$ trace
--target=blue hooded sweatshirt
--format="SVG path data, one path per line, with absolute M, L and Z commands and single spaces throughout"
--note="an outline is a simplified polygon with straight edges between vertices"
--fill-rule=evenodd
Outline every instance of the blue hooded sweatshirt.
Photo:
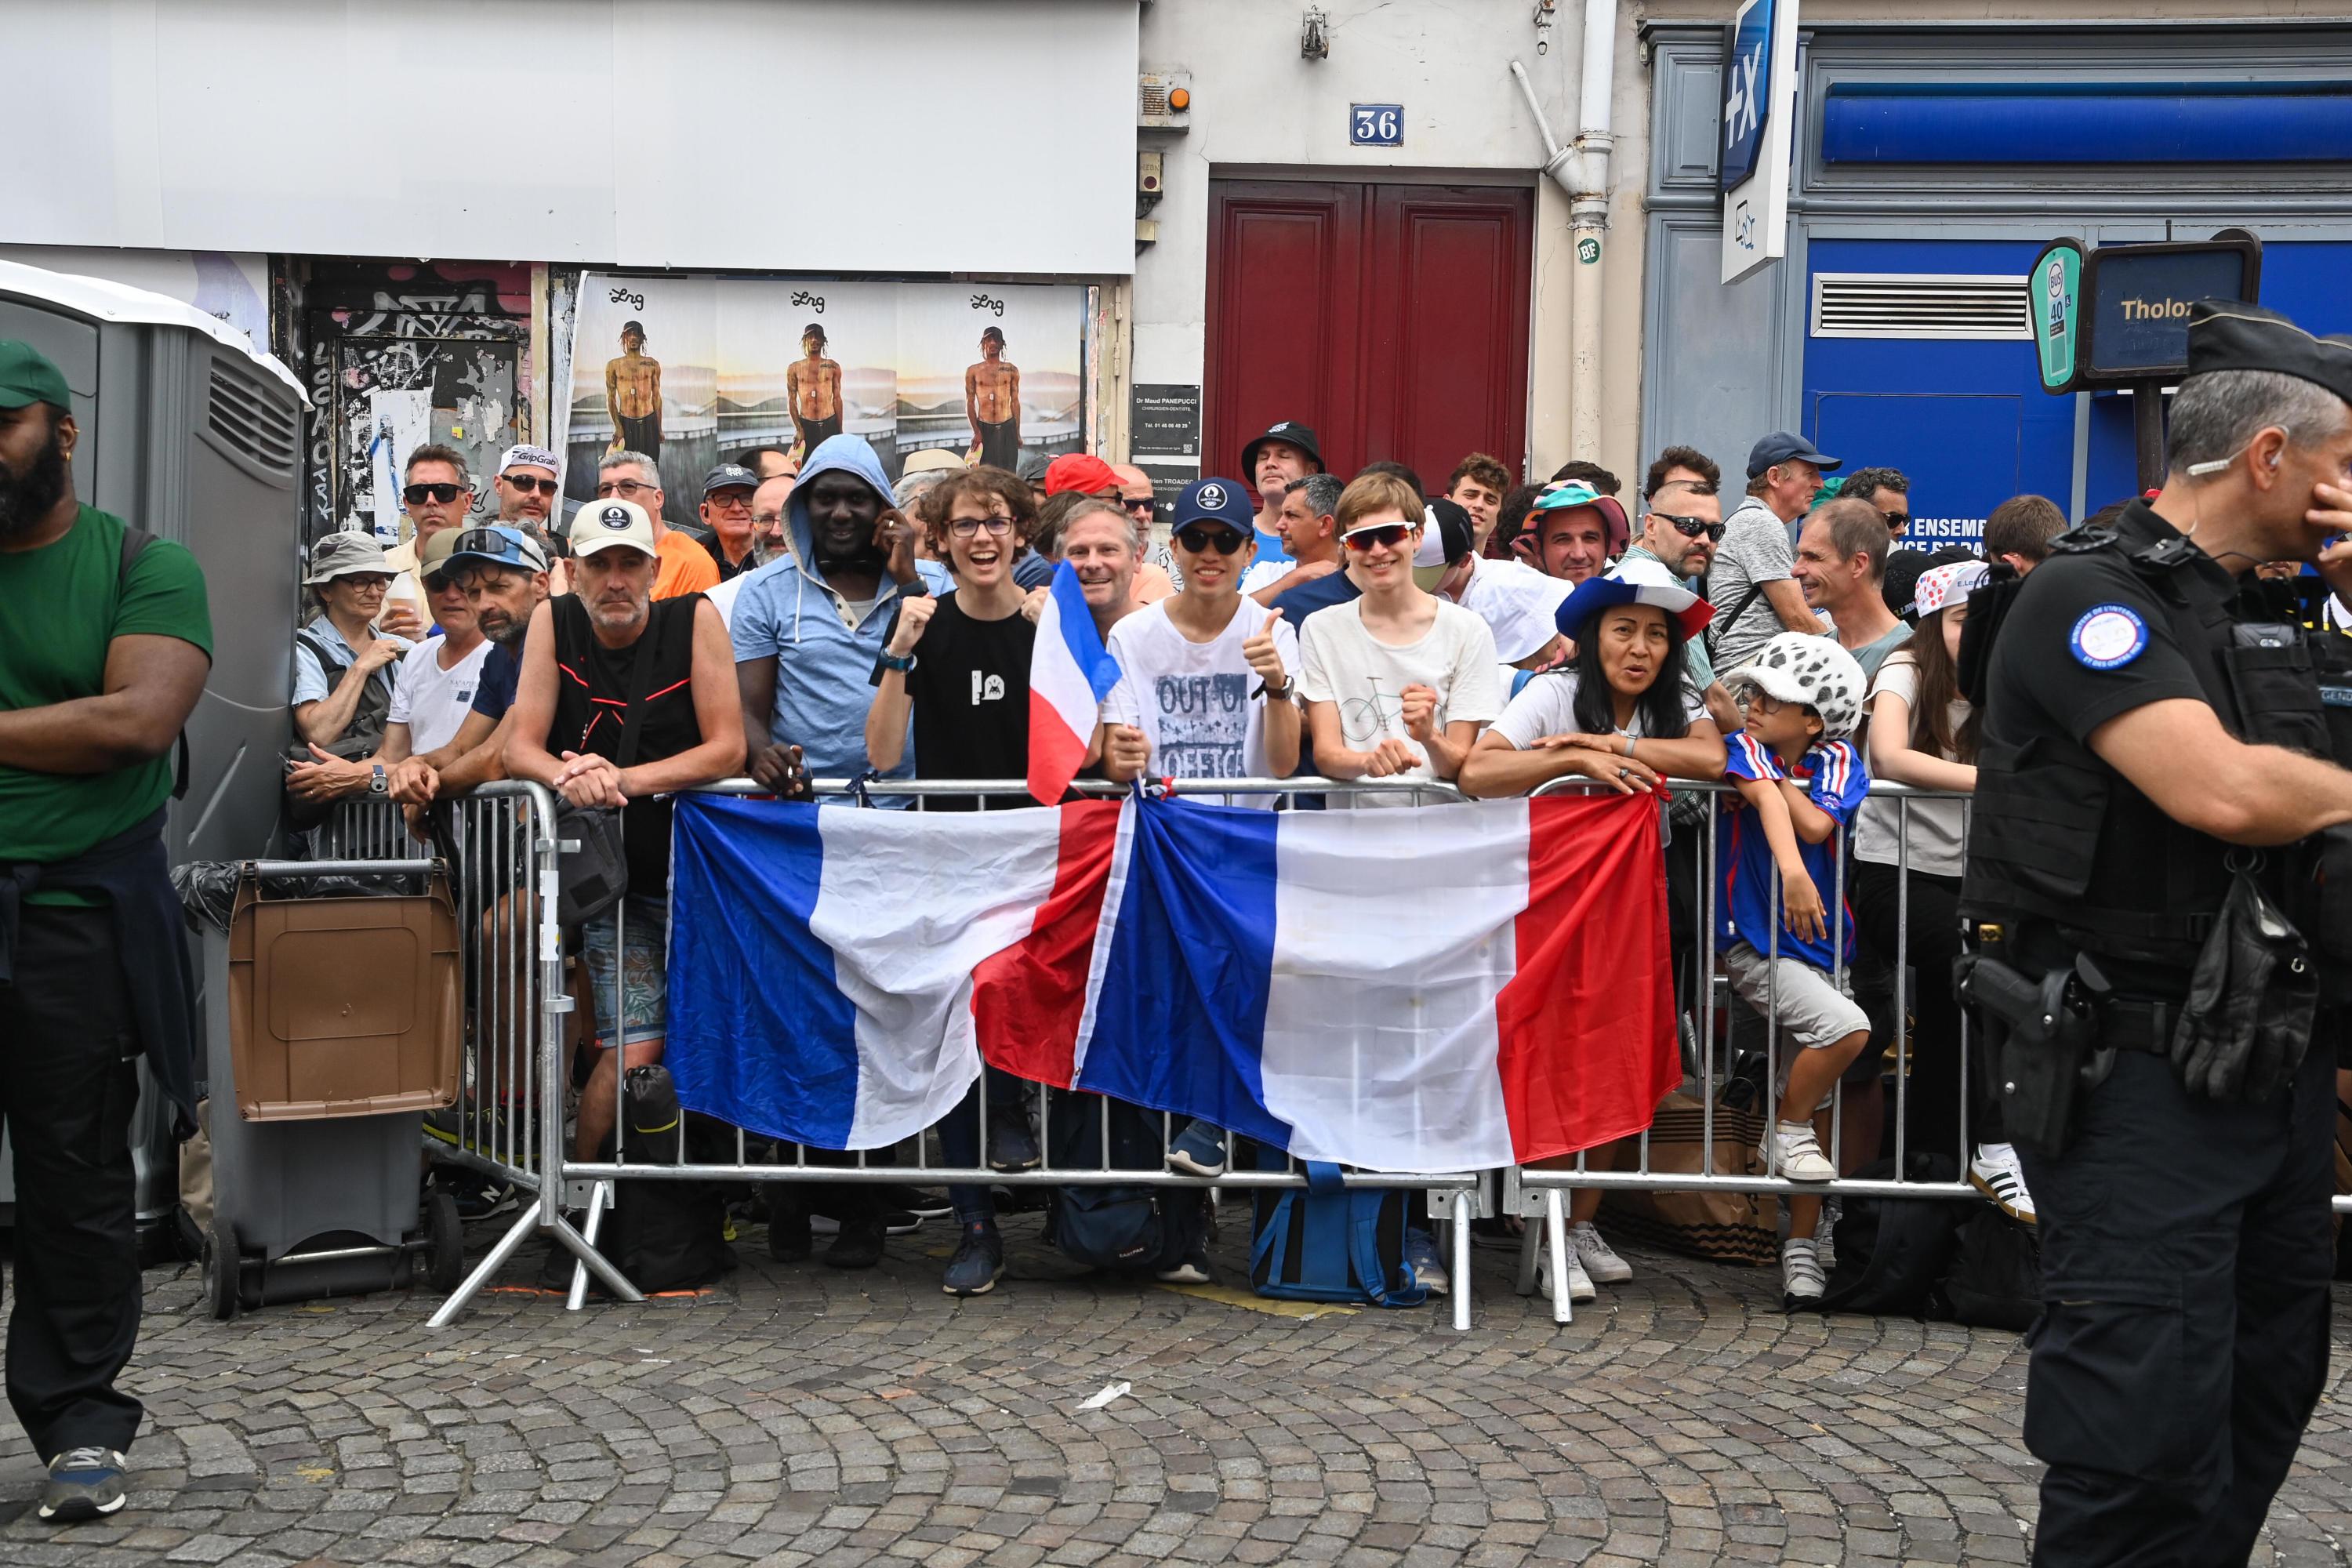
M 891 491 L 880 462 L 865 438 L 845 434 L 829 437 L 806 459 L 788 504 L 787 523 L 792 552 L 745 576 L 730 621 L 735 657 L 740 661 L 774 656 L 777 661 L 772 737 L 776 742 L 800 745 L 812 777 L 859 777 L 870 769 L 864 730 L 875 692 L 870 679 L 902 589 L 885 574 L 873 605 L 852 627 L 848 604 L 814 567 L 813 532 L 804 500 L 812 482 L 829 470 L 845 469 L 867 483 L 889 506 Z M 952 580 L 936 563 L 918 562 L 918 572 L 933 595 L 950 591 Z M 897 780 L 914 776 L 912 724 L 901 763 L 882 776 Z M 903 807 L 908 800 L 877 797 L 877 804 Z M 769 738 L 754 735 L 749 741 L 755 750 Z

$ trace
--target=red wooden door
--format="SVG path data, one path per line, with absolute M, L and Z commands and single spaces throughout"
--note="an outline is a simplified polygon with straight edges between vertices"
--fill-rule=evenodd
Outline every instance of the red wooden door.
M 1279 419 L 1298 419 L 1318 430 L 1329 468 L 1344 476 L 1380 458 L 1403 461 L 1435 487 L 1465 453 L 1485 449 L 1517 473 L 1524 452 L 1533 192 L 1524 188 L 1271 180 L 1216 180 L 1212 187 L 1204 471 L 1238 478 L 1241 447 Z

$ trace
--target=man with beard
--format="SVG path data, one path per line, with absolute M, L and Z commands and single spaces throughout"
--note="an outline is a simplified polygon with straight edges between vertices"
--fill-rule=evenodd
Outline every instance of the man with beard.
M 114 1513 L 125 1505 L 125 1456 L 143 1415 L 140 1402 L 114 1386 L 137 1341 L 141 1303 L 131 1131 L 141 1049 L 184 1126 L 194 1125 L 194 986 L 161 835 L 175 774 L 172 752 L 208 676 L 211 635 L 204 577 L 190 552 L 76 500 L 69 465 L 79 437 L 65 377 L 27 343 L 0 340 L 0 904 L 12 915 L 0 931 L 0 1113 L 13 1151 L 16 1232 L 5 1379 L 10 1404 L 49 1475 L 37 1515 L 60 1524 Z
M 535 544 L 513 528 L 470 528 L 458 534 L 443 569 L 465 590 L 480 632 L 493 646 L 483 662 L 470 709 L 454 739 L 436 750 L 405 759 L 389 771 L 388 788 L 391 797 L 404 805 L 424 806 L 443 795 L 459 794 L 504 776 L 505 724 L 516 693 L 522 640 L 535 607 L 549 597 L 547 559 Z
M 505 758 L 509 775 L 546 785 L 574 807 L 621 810 L 629 888 L 619 907 L 586 922 L 582 947 L 597 1015 L 593 1038 L 602 1050 L 579 1101 L 574 1150 L 583 1161 L 595 1159 L 614 1129 L 622 1071 L 659 1062 L 666 1032 L 666 965 L 672 794 L 730 777 L 742 765 L 743 742 L 727 634 L 717 613 L 698 595 L 656 601 L 652 591 L 661 561 L 651 519 L 635 503 L 605 500 L 582 510 L 576 531 L 578 591 L 532 611 Z M 623 1016 L 610 1016 L 617 986 Z
M 889 484 L 869 444 L 856 437 L 835 436 L 811 453 L 786 505 L 791 553 L 751 573 L 735 600 L 730 622 L 752 778 L 779 794 L 803 794 L 810 776 L 859 778 L 871 767 L 865 740 L 873 670 L 901 599 L 948 591 L 953 584 L 943 566 L 916 557 L 916 525 L 889 504 Z M 913 776 L 912 738 L 898 763 L 882 775 L 887 780 Z M 877 795 L 880 805 L 904 807 L 908 798 Z
M 505 451 L 493 483 L 499 522 L 518 529 L 540 546 L 550 561 L 551 595 L 570 593 L 570 566 L 557 552 L 551 514 L 560 494 L 557 458 L 551 450 L 528 445 L 517 445 Z

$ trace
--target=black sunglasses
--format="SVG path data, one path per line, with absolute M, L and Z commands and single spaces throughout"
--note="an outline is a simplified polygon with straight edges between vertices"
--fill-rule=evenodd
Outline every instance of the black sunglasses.
M 402 492 L 404 502 L 410 505 L 424 504 L 428 499 L 435 502 L 445 504 L 454 501 L 460 494 L 468 493 L 466 486 L 446 483 L 419 483 L 406 485 Z
M 536 479 L 529 477 L 501 476 L 505 482 L 519 491 L 527 494 L 535 490 L 541 495 L 551 498 L 558 493 L 559 486 L 558 481 L 552 479 Z
M 1120 505 L 1126 510 L 1144 515 L 1150 515 L 1156 509 L 1153 498 L 1139 498 L 1122 499 Z
M 1911 519 L 1907 512 L 1886 511 L 1881 509 L 1880 515 L 1891 531 L 1899 532 L 1906 528 Z
M 1348 534 L 1343 541 L 1349 548 L 1361 551 L 1376 547 L 1392 548 L 1402 543 L 1412 531 L 1406 524 L 1391 524 L 1359 529 Z
M 1188 526 L 1175 531 L 1172 536 L 1174 542 L 1189 552 L 1199 553 L 1213 548 L 1221 555 L 1231 555 L 1236 552 L 1243 543 L 1242 535 L 1229 528 L 1221 527 L 1213 528 Z
M 1695 539 L 1705 537 L 1711 542 L 1720 542 L 1727 530 L 1724 522 L 1653 511 L 1650 515 L 1665 521 L 1685 537 Z

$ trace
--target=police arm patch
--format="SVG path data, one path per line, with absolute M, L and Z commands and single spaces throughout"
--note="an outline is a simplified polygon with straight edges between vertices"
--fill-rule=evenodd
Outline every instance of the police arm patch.
M 2110 602 L 2093 606 L 2078 618 L 2070 634 L 2069 647 L 2076 661 L 2094 670 L 2110 670 L 2127 665 L 2143 652 L 2150 642 L 2147 623 L 2137 611 L 2123 604 Z

